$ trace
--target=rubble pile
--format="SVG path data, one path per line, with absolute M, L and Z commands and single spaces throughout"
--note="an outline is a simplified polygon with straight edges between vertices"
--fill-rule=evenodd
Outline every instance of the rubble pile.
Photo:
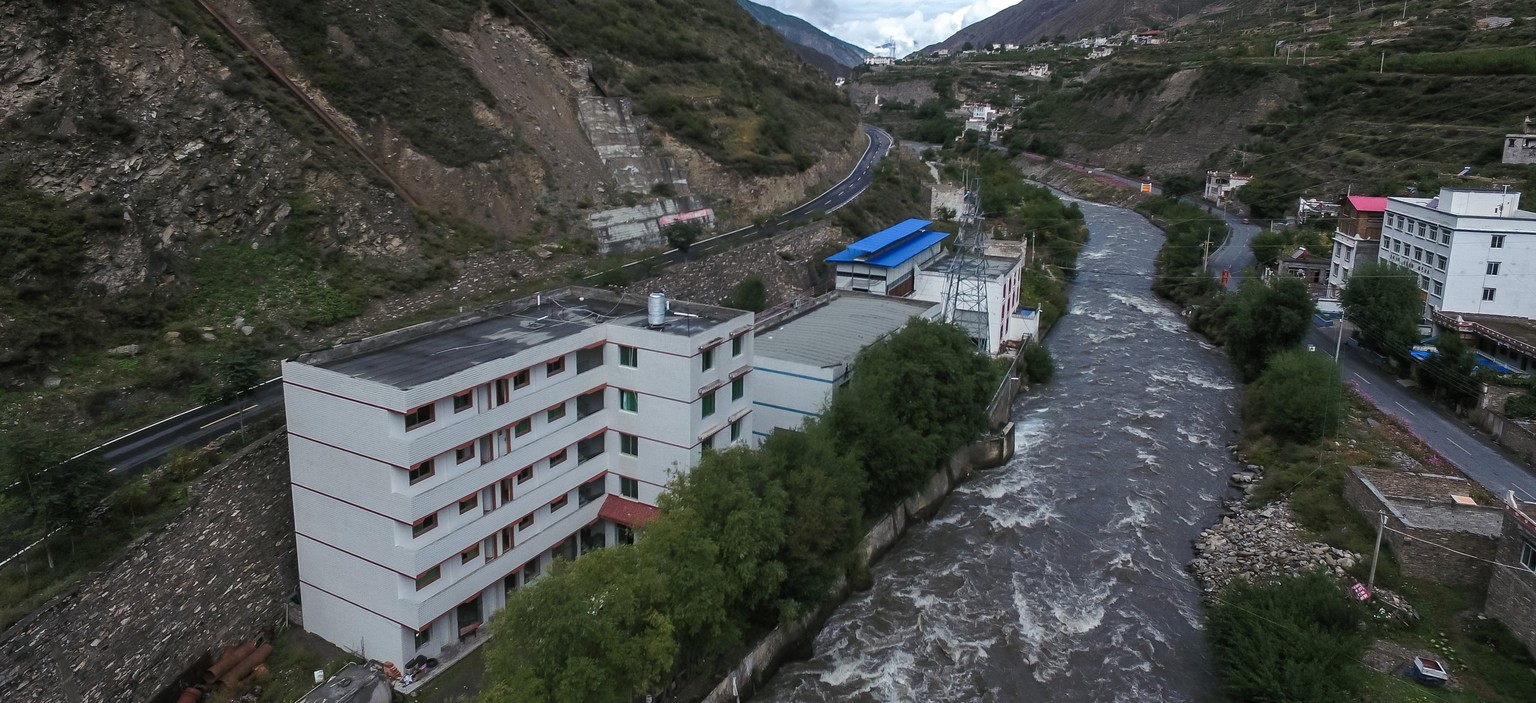
M 1303 574 L 1321 569 L 1337 577 L 1345 576 L 1347 570 L 1361 562 L 1362 556 L 1321 543 L 1301 541 L 1296 523 L 1291 519 L 1288 500 L 1262 506 L 1248 506 L 1239 502 L 1228 503 L 1231 512 L 1215 525 L 1203 531 L 1195 543 L 1196 556 L 1188 567 L 1209 597 L 1235 579 L 1243 579 L 1252 582 Z

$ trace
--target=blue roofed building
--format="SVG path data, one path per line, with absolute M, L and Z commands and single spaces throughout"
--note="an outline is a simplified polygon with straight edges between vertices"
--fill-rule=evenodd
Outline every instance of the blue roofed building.
M 836 288 L 844 290 L 860 291 L 900 297 L 910 295 L 914 288 L 917 270 L 942 254 L 942 242 L 951 235 L 944 232 L 929 231 L 932 221 L 913 218 L 854 242 L 837 254 L 826 260 L 836 268 Z

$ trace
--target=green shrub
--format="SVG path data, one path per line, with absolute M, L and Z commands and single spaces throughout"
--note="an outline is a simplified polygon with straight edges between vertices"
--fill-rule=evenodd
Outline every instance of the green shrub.
M 1511 397 L 1506 400 L 1504 411 L 1505 415 L 1512 419 L 1525 419 L 1536 418 L 1536 395 L 1528 391 Z
M 1207 637 L 1218 665 L 1223 687 L 1233 701 L 1282 701 L 1292 703 L 1329 703 L 1357 699 L 1353 694 L 1359 685 L 1360 667 L 1355 663 L 1369 641 L 1360 630 L 1362 615 L 1325 574 L 1315 573 L 1262 585 L 1252 585 L 1240 580 L 1226 588 L 1208 612 Z
M 1245 390 L 1244 413 L 1255 418 L 1266 433 L 1278 439 L 1307 443 L 1321 438 L 1334 430 L 1342 422 L 1344 390 L 1338 367 L 1331 358 L 1321 353 L 1290 349 L 1274 355 L 1258 380 Z
M 766 287 L 760 276 L 751 275 L 741 281 L 735 286 L 731 296 L 721 303 L 726 307 L 755 312 L 761 312 L 768 304 Z
M 1054 361 L 1047 347 L 1039 343 L 1030 343 L 1023 348 L 1021 352 L 1027 377 L 1031 383 L 1046 383 L 1051 379 L 1054 373 Z

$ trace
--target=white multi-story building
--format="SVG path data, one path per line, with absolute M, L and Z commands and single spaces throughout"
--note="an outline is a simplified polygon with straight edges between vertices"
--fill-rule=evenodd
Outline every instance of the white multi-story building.
M 672 473 L 692 466 L 705 448 L 752 441 L 753 313 L 701 305 L 673 303 L 667 313 L 598 290 L 571 287 L 299 356 L 283 365 L 301 599 L 305 629 L 361 656 L 400 663 L 473 636 L 491 614 L 505 605 L 506 594 L 546 570 L 552 559 L 631 539 L 629 528 L 647 520 Z
M 1208 171 L 1203 196 L 1206 201 L 1213 203 L 1220 207 L 1226 207 L 1236 191 L 1250 182 L 1252 177 L 1237 174 L 1232 172 L 1214 171 Z
M 1520 193 L 1445 188 L 1435 198 L 1389 198 L 1386 205 L 1379 259 L 1417 272 L 1426 301 L 1426 315 L 1434 311 L 1528 318 L 1536 317 L 1536 269 L 1536 213 L 1518 209 Z

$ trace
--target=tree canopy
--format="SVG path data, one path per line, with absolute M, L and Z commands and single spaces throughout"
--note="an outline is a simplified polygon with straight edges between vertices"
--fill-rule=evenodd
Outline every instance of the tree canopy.
M 1308 331 L 1315 307 L 1305 283 L 1300 279 L 1282 276 L 1270 281 L 1268 285 L 1253 279 L 1245 281 L 1232 305 L 1231 313 L 1225 321 L 1225 341 L 1229 355 L 1244 381 L 1251 381 L 1259 376 L 1271 356 L 1280 351 L 1293 348 L 1300 343 Z
M 1401 357 L 1406 355 L 1418 336 L 1418 325 L 1423 313 L 1423 299 L 1418 286 L 1418 276 L 1407 269 L 1389 263 L 1363 263 L 1356 267 L 1340 299 L 1347 320 L 1358 328 L 1363 343 L 1369 348 L 1387 355 Z
M 1334 430 L 1342 420 L 1344 391 L 1338 365 L 1323 353 L 1291 349 L 1274 355 L 1257 381 L 1247 388 L 1244 411 L 1257 418 L 1267 434 L 1303 443 L 1317 440 Z
M 940 461 L 987 428 L 986 408 L 996 388 L 997 375 L 989 360 L 975 350 L 974 344 L 961 329 L 944 323 L 915 319 L 891 337 L 865 349 L 856 360 L 852 379 L 846 388 L 835 395 L 825 418 L 840 443 L 855 453 L 867 470 L 870 488 L 866 495 L 866 508 L 877 511 L 919 488 Z

